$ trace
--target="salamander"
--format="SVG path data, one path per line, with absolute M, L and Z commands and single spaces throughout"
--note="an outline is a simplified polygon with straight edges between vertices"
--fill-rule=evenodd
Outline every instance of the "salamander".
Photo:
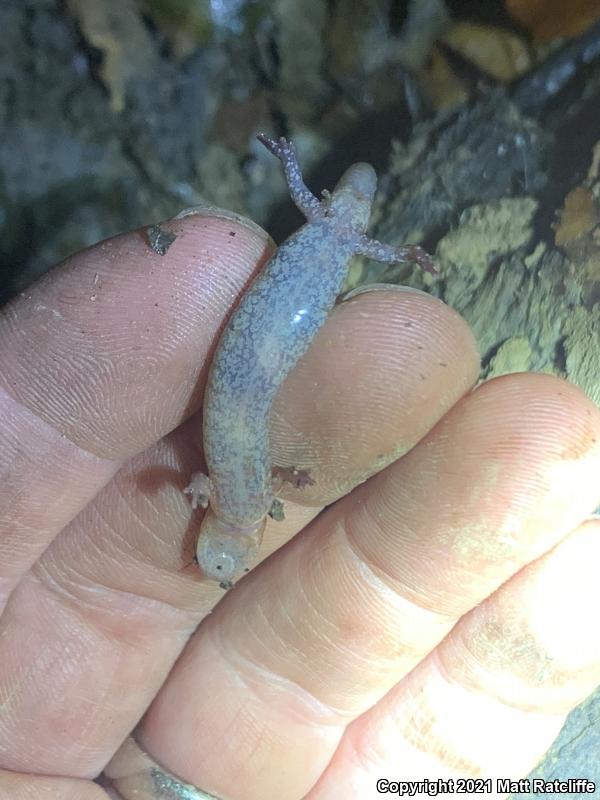
M 275 394 L 326 320 L 342 288 L 352 256 L 358 254 L 386 263 L 413 261 L 428 271 L 436 271 L 427 253 L 418 246 L 393 247 L 365 236 L 377 181 L 373 166 L 358 162 L 347 169 L 331 193 L 324 192 L 321 201 L 305 186 L 293 144 L 282 137 L 276 141 L 260 133 L 257 138 L 281 161 L 291 197 L 307 222 L 281 245 L 254 280 L 231 317 L 218 342 L 209 371 L 204 402 L 203 436 L 208 475 L 195 473 L 185 491 L 190 497 L 193 508 L 206 507 L 197 542 L 196 559 L 205 578 L 217 580 L 223 588 L 231 588 L 235 579 L 244 573 L 257 555 L 268 515 L 281 519 L 281 504 L 275 497 L 285 479 L 299 486 L 312 482 L 307 473 L 292 466 L 274 475 L 269 453 L 269 416 Z

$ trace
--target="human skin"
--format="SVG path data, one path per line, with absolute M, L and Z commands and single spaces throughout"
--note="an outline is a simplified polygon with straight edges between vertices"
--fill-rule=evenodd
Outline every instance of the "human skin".
M 142 231 L 118 237 L 71 258 L 6 307 L 0 325 L 1 511 L 0 800 L 34 796 L 88 800 L 109 796 L 94 780 L 135 726 L 137 742 L 163 767 L 182 779 L 229 800 L 374 797 L 376 778 L 411 779 L 457 776 L 524 777 L 558 733 L 566 713 L 600 682 L 600 635 L 597 630 L 599 521 L 585 519 L 600 501 L 600 411 L 576 388 L 550 375 L 509 375 L 477 387 L 478 356 L 468 327 L 449 307 L 426 295 L 395 291 L 366 292 L 337 307 L 276 398 L 271 435 L 274 463 L 310 463 L 314 486 L 286 490 L 286 521 L 268 524 L 260 564 L 228 593 L 201 579 L 191 560 L 199 521 L 181 491 L 202 454 L 199 410 L 210 353 L 226 317 L 273 245 L 255 227 L 213 210 L 166 224 L 178 237 L 163 257 L 151 251 Z

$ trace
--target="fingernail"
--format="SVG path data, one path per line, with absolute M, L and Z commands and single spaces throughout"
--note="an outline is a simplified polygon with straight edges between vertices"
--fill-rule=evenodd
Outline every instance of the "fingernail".
M 234 221 L 252 231 L 262 238 L 270 241 L 270 237 L 268 233 L 252 220 L 247 217 L 227 209 L 212 205 L 199 205 L 186 208 L 179 212 L 173 219 L 177 220 L 196 215 L 200 216 L 221 218 Z
M 344 302 L 359 295 L 375 291 L 385 291 L 396 292 L 415 293 L 431 297 L 429 293 L 419 289 L 403 285 L 387 283 L 369 283 L 357 287 L 342 295 L 338 299 L 338 303 Z

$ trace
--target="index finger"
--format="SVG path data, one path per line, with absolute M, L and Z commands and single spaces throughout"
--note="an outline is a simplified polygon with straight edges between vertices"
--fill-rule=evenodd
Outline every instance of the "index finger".
M 166 222 L 161 228 L 175 237 L 164 257 L 151 248 L 146 231 L 132 232 L 103 242 L 67 260 L 6 306 L 0 319 L 0 414 L 4 422 L 0 452 L 0 538 L 3 556 L 0 565 L 0 609 L 18 581 L 61 530 L 115 474 L 123 462 L 169 432 L 198 407 L 205 381 L 202 367 L 226 314 L 273 247 L 266 233 L 249 220 L 215 208 Z

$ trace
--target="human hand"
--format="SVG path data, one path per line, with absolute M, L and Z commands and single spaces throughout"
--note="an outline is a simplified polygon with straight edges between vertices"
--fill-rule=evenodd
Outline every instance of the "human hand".
M 3 701 L 0 731 L 0 799 L 26 796 L 95 800 L 109 793 L 93 781 L 144 714 L 134 738 L 166 770 L 227 800 L 377 798 L 376 781 L 458 777 L 523 777 L 549 746 L 568 711 L 600 681 L 600 639 L 597 635 L 599 522 L 583 521 L 599 500 L 600 412 L 578 389 L 549 375 L 510 375 L 469 391 L 477 379 L 478 361 L 471 333 L 455 312 L 428 296 L 395 290 L 366 293 L 338 306 L 279 394 L 271 421 L 274 462 L 311 464 L 315 486 L 286 494 L 286 521 L 270 523 L 261 556 L 271 556 L 226 595 L 190 564 L 199 520 L 180 491 L 201 460 L 200 407 L 206 369 L 219 327 L 271 246 L 255 227 L 221 216 L 194 215 L 168 224 L 178 237 L 163 258 L 152 251 L 140 232 L 118 237 L 72 258 L 10 304 L 0 324 L 0 371 L 3 429 L 1 501 L 2 517 L 0 684 Z M 139 760 L 130 741 L 107 771 L 112 775 L 134 773 Z

